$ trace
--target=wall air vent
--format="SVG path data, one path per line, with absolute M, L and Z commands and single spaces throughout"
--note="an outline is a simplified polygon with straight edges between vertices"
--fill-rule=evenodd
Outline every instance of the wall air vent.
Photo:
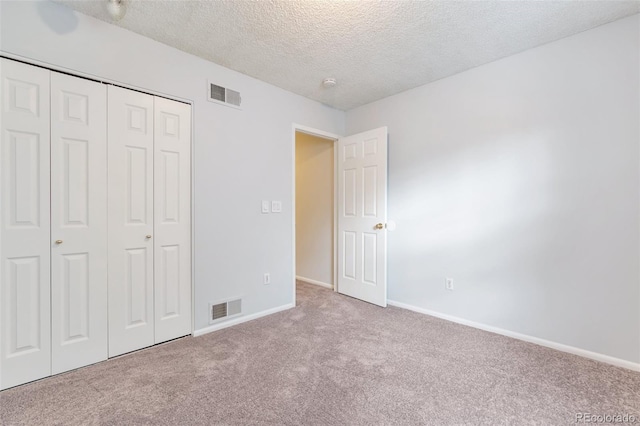
M 240 107 L 241 101 L 241 97 L 239 92 L 230 89 L 226 89 L 226 101 L 228 104 Z
M 211 311 L 211 321 L 226 317 L 227 315 L 227 303 L 222 303 L 214 305 L 213 304 Z
M 233 90 L 214 84 L 209 81 L 208 84 L 208 94 L 207 96 L 209 101 L 232 107 L 240 110 L 241 100 L 241 94 L 237 91 Z
M 235 299 L 215 304 L 209 303 L 209 310 L 210 314 L 209 321 L 210 324 L 219 320 L 226 318 L 232 317 L 241 314 L 241 299 Z

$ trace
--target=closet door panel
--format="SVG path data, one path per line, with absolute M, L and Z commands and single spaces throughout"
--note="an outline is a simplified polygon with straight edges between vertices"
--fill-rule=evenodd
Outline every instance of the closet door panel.
M 49 106 L 50 72 L 44 69 L 0 58 L 0 96 L 2 104 L 0 134 L 0 356 L 0 390 L 51 375 L 50 308 L 50 229 L 49 174 L 50 111 Z
M 191 333 L 191 274 L 190 155 L 191 127 L 191 109 L 189 105 L 167 99 L 156 97 L 154 109 L 155 118 L 154 171 L 154 225 L 156 238 L 154 242 L 155 264 L 155 342 L 158 343 L 186 335 Z
M 153 101 L 153 96 L 112 86 L 108 86 L 108 253 L 109 329 L 109 357 L 115 356 L 154 344 L 153 231 Z
M 51 256 L 52 326 L 52 371 L 55 374 L 107 359 L 107 170 L 106 85 L 58 73 L 51 72 L 51 231 L 53 243 Z

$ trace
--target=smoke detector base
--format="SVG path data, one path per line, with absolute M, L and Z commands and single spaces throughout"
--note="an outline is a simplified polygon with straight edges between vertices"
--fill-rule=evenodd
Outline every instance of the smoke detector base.
M 322 83 L 323 87 L 326 88 L 331 88 L 335 86 L 336 86 L 337 82 L 335 78 L 325 78 Z

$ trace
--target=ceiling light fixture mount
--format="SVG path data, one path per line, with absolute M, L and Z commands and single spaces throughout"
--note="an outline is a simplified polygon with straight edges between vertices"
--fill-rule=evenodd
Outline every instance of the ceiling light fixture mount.
M 323 87 L 328 89 L 336 86 L 337 82 L 335 78 L 325 78 L 322 83 Z
M 125 0 L 107 0 L 106 9 L 109 14 L 113 20 L 117 21 L 121 19 L 125 16 L 127 8 Z

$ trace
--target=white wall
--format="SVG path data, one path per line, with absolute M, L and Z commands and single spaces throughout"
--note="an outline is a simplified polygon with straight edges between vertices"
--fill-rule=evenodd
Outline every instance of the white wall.
M 334 214 L 334 141 L 298 132 L 296 136 L 296 275 L 300 277 L 326 284 L 333 285 L 333 240 L 334 228 L 333 224 Z
M 634 362 L 640 362 L 639 189 L 639 98 L 639 20 L 637 15 L 366 105 L 347 113 L 347 135 L 386 125 L 389 129 L 389 219 L 397 221 L 397 231 L 389 233 L 389 298 L 409 305 Z M 445 276 L 454 278 L 455 291 L 445 291 Z
M 35 60 L 193 101 L 195 166 L 195 330 L 208 326 L 207 303 L 241 295 L 244 299 L 243 310 L 246 315 L 293 303 L 292 252 L 292 122 L 340 134 L 344 131 L 344 113 L 227 69 L 117 27 L 75 12 L 53 2 L 1 2 L 0 6 L 0 50 Z M 242 92 L 242 112 L 206 101 L 207 79 Z M 283 214 L 262 215 L 259 206 L 262 199 L 283 201 Z M 271 272 L 272 285 L 262 284 L 263 272 Z

